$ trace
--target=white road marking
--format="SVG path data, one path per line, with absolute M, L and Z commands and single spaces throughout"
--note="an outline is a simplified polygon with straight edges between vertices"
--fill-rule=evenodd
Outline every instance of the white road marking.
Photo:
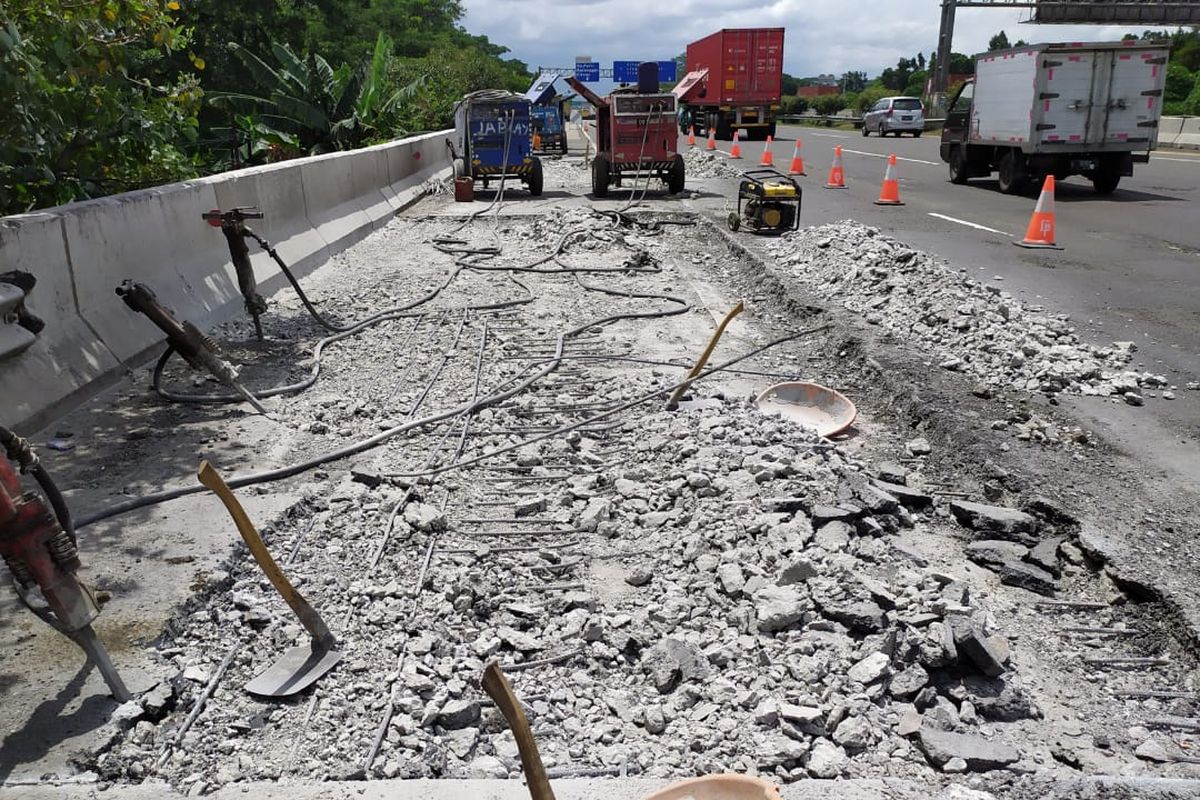
M 856 138 L 851 136 L 842 134 L 838 134 L 815 132 L 809 132 L 808 136 L 809 135 L 821 137 L 832 138 Z
M 1200 164 L 1200 158 L 1193 158 L 1187 157 L 1183 158 L 1160 156 L 1151 156 L 1151 163 L 1158 161 L 1170 161 L 1179 162 Z
M 847 148 L 843 148 L 843 153 L 848 153 L 886 159 L 889 157 L 888 155 L 863 151 L 859 151 Z M 915 159 L 897 156 L 898 161 L 917 163 L 935 166 L 942 166 L 937 162 L 928 161 L 919 159 Z
M 930 216 L 962 225 L 981 230 L 994 233 L 1012 238 L 1013 234 L 968 221 L 933 212 L 928 212 Z

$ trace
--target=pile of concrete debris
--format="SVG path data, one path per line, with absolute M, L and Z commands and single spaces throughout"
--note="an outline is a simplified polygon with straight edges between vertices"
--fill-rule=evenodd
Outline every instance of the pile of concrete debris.
M 740 170 L 730 163 L 726 156 L 696 147 L 686 149 L 683 154 L 685 159 L 687 176 L 701 178 L 737 178 L 741 176 Z
M 164 774 L 178 784 L 206 776 L 210 786 L 291 772 L 317 777 L 350 777 L 359 769 L 380 717 L 381 686 L 394 686 L 397 703 L 372 774 L 389 777 L 499 777 L 519 773 L 518 749 L 496 710 L 483 701 L 477 682 L 487 659 L 507 665 L 529 710 L 547 765 L 572 770 L 625 771 L 665 777 L 724 771 L 772 773 L 782 780 L 862 775 L 928 778 L 931 767 L 948 773 L 1034 765 L 1005 741 L 1003 722 L 1036 717 L 1040 713 L 1009 662 L 1009 642 L 963 581 L 929 566 L 928 557 L 896 533 L 926 524 L 934 498 L 906 485 L 907 469 L 893 467 L 870 473 L 824 440 L 783 420 L 763 416 L 748 403 L 727 401 L 698 410 L 647 415 L 621 439 L 630 446 L 620 465 L 573 478 L 512 513 L 550 516 L 584 537 L 584 549 L 527 548 L 513 559 L 484 548 L 437 557 L 429 572 L 432 589 L 414 599 L 411 576 L 398 575 L 389 585 L 343 579 L 319 559 L 295 566 L 307 594 L 335 616 L 342 607 L 360 612 L 341 634 L 347 658 L 321 685 L 321 710 L 310 724 L 301 705 L 273 709 L 243 695 L 235 684 L 250 671 L 249 658 L 241 659 Z M 244 566 L 233 568 L 231 588 L 180 620 L 180 631 L 164 652 L 182 672 L 179 713 L 157 727 L 145 722 L 94 766 L 102 775 L 146 776 L 156 763 L 232 636 L 283 647 L 300 632 L 285 616 L 262 612 L 276 605 L 260 577 Z M 322 548 L 340 557 L 380 521 L 381 501 L 361 485 L 357 508 L 326 530 Z M 1016 548 L 1034 528 L 1025 523 L 995 522 L 987 508 L 963 506 L 973 527 L 1011 532 L 1003 563 L 1026 563 Z M 421 524 L 419 512 L 400 537 L 415 556 L 432 536 L 452 537 L 444 516 L 422 503 L 441 523 Z M 532 446 L 523 461 L 535 475 L 544 457 L 587 452 L 587 437 Z M 578 561 L 587 569 L 582 582 L 522 591 L 556 576 Z M 394 653 L 407 652 L 398 674 Z
M 1012 389 L 1041 392 L 1122 397 L 1133 406 L 1144 403 L 1144 389 L 1161 390 L 1165 400 L 1175 397 L 1165 376 L 1128 369 L 1136 347 L 1133 342 L 1116 342 L 1104 348 L 1083 342 L 1066 315 L 1047 315 L 1039 308 L 1028 306 L 997 286 L 979 282 L 935 258 L 879 233 L 879 229 L 848 221 L 800 230 L 774 244 L 774 255 L 820 296 L 840 301 L 846 309 L 860 314 L 870 323 L 889 329 L 915 348 L 932 354 L 941 368 L 964 372 L 979 380 L 978 392 Z

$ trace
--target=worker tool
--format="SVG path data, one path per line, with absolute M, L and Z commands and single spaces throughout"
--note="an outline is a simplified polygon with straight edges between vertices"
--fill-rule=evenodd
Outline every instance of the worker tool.
M 491 181 L 514 177 L 526 184 L 531 195 L 542 195 L 543 175 L 541 160 L 533 155 L 533 125 L 531 121 L 531 103 L 526 97 L 502 90 L 485 90 L 468 94 L 454 106 L 454 142 L 449 142 L 455 180 L 470 177 L 473 182 L 482 180 L 485 190 Z
M 115 699 L 125 703 L 131 696 L 92 625 L 100 612 L 93 591 L 79 580 L 76 573 L 81 567 L 77 543 L 67 514 L 54 512 L 36 492 L 24 492 L 13 462 L 20 464 L 22 472 L 33 472 L 42 469 L 28 442 L 0 427 L 0 441 L 4 446 L 7 459 L 0 459 L 0 554 L 12 574 L 18 595 L 27 607 L 45 622 L 75 642 L 99 670 Z M 49 487 L 50 506 L 65 508 L 61 497 L 43 470 L 37 479 Z
M 554 800 L 555 796 L 551 787 L 527 718 L 511 686 L 497 663 L 491 662 L 485 668 L 482 680 L 482 688 L 500 710 L 514 735 L 532 800 Z
M 696 377 L 701 373 L 709 358 L 717 345 L 725 330 L 732 320 L 744 310 L 744 303 L 740 299 L 735 307 L 730 310 L 722 320 L 711 338 L 709 343 L 688 375 L 686 380 L 675 389 L 667 403 L 666 410 L 673 411 L 678 408 L 679 402 Z
M 252 316 L 257 339 L 261 341 L 263 337 L 260 315 L 268 310 L 267 302 L 257 291 L 257 286 L 245 238 L 254 234 L 245 224 L 246 219 L 264 219 L 264 213 L 254 207 L 246 206 L 223 211 L 215 209 L 202 213 L 202 218 L 214 227 L 220 228 L 226 239 L 247 313 Z
M 592 193 L 595 198 L 607 197 L 610 185 L 620 186 L 623 178 L 656 177 L 662 180 L 671 194 L 677 194 L 683 190 L 685 182 L 685 161 L 677 151 L 676 118 L 676 98 L 672 93 L 659 93 L 658 66 L 655 61 L 639 64 L 637 85 L 618 89 L 602 99 L 571 75 L 565 79 L 569 85 L 596 108 L 597 154 L 592 161 Z
M 737 232 L 743 224 L 755 233 L 781 233 L 785 231 L 798 229 L 802 199 L 802 190 L 795 180 L 772 168 L 762 168 L 746 171 L 739 185 L 737 211 L 729 214 L 727 224 L 731 231 Z
M 316 611 L 294 587 L 278 566 L 238 500 L 218 473 L 207 461 L 203 461 L 198 471 L 198 478 L 201 484 L 215 493 L 225 506 L 255 560 L 276 590 L 290 607 L 311 637 L 310 643 L 292 648 L 244 687 L 250 694 L 268 697 L 281 697 L 293 695 L 305 689 L 327 672 L 340 661 L 342 654 L 336 647 L 336 640 L 323 620 Z
M 180 323 L 169 309 L 159 303 L 154 292 L 144 284 L 126 280 L 115 291 L 130 308 L 145 315 L 166 335 L 169 349 L 179 353 L 192 368 L 205 370 L 240 394 L 260 413 L 266 414 L 266 409 L 238 380 L 238 372 L 230 363 L 220 358 L 220 348 L 213 340 L 199 331 L 192 323 L 185 321 Z

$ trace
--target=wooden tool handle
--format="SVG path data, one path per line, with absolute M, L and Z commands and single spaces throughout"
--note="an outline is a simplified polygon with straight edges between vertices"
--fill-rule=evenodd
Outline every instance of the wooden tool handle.
M 286 601 L 315 642 L 330 642 L 333 637 L 325 623 L 313 608 L 293 586 L 276 563 L 236 497 L 216 470 L 206 460 L 201 462 L 197 477 L 204 486 L 214 492 L 223 503 L 233 519 L 238 530 L 258 565 L 280 595 Z
M 485 668 L 482 681 L 483 689 L 501 711 L 514 735 L 532 800 L 555 800 L 536 742 L 525 714 L 508 681 L 496 663 L 491 661 Z

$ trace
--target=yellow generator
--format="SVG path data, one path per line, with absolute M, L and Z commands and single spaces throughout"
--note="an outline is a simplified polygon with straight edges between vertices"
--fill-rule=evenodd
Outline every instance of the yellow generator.
M 794 179 L 770 168 L 745 171 L 739 186 L 737 211 L 729 214 L 727 221 L 730 231 L 737 232 L 743 224 L 750 230 L 759 233 L 781 233 L 785 231 L 798 229 L 802 195 L 802 190 Z

